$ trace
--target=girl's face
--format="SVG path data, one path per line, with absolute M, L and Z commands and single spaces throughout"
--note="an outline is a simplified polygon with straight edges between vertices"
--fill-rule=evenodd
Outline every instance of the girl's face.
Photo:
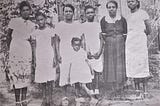
M 79 40 L 75 41 L 74 41 L 72 45 L 72 46 L 74 50 L 75 51 L 79 51 L 81 46 L 81 41 Z
M 23 19 L 28 19 L 31 12 L 31 10 L 28 6 L 24 6 L 21 10 L 20 13 Z
M 86 15 L 87 20 L 90 21 L 94 21 L 95 12 L 93 8 L 88 8 L 85 13 Z
M 37 16 L 36 20 L 38 25 L 39 25 L 40 30 L 41 29 L 44 28 L 46 24 L 46 20 L 44 16 L 40 15 L 38 16 Z
M 65 7 L 64 10 L 64 16 L 65 20 L 72 20 L 74 14 L 72 9 L 69 7 Z
M 137 0 L 127 0 L 128 7 L 132 10 L 135 10 L 133 9 L 137 8 L 138 3 Z
M 109 14 L 111 17 L 115 17 L 116 16 L 117 8 L 115 4 L 113 3 L 109 3 L 107 7 Z

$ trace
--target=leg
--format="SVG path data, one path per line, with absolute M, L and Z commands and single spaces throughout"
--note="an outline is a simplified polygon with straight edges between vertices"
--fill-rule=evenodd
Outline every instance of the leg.
M 59 65 L 56 69 L 56 76 L 55 87 L 59 87 L 60 75 L 60 68 Z
M 16 106 L 21 106 L 20 101 L 20 89 L 16 89 L 16 87 L 14 90 L 15 94 Z
M 22 106 L 27 106 L 26 96 L 27 94 L 27 87 L 25 87 L 20 90 L 22 91 L 21 94 L 22 92 L 21 96 Z
M 47 96 L 46 92 L 47 88 L 46 90 L 46 83 L 42 83 L 42 92 L 43 100 L 41 106 L 46 106 L 46 94 Z
M 140 90 L 140 80 L 138 78 L 134 78 L 135 90 Z

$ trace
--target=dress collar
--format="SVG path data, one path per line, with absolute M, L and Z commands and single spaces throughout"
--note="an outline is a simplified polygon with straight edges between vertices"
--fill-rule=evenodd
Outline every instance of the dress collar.
M 111 18 L 109 15 L 109 13 L 107 13 L 107 15 L 105 17 L 105 21 L 107 21 L 109 23 L 115 23 L 116 21 L 121 19 L 121 17 L 119 13 L 117 13 L 115 18 Z

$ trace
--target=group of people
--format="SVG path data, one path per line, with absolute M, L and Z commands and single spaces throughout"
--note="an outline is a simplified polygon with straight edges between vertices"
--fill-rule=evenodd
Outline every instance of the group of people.
M 88 95 L 97 94 L 99 93 L 99 77 L 102 73 L 104 91 L 103 92 L 104 95 L 108 95 L 109 91 L 113 91 L 123 89 L 128 77 L 129 78 L 134 78 L 135 80 L 144 79 L 150 76 L 149 69 L 148 60 L 147 39 L 146 35 L 150 34 L 150 30 L 148 22 L 149 16 L 144 10 L 140 9 L 140 4 L 139 0 L 127 0 L 128 7 L 131 11 L 131 15 L 127 20 L 117 12 L 118 7 L 118 3 L 113 0 L 109 0 L 106 5 L 106 9 L 109 12 L 101 19 L 100 23 L 94 21 L 95 13 L 95 9 L 89 5 L 85 7 L 85 14 L 87 21 L 81 24 L 77 21 L 73 21 L 74 12 L 74 8 L 71 4 L 67 4 L 63 7 L 64 21 L 55 24 L 55 28 L 47 26 L 46 21 L 46 16 L 43 12 L 38 12 L 35 14 L 36 24 L 39 28 L 35 29 L 35 23 L 32 23 L 29 19 L 31 8 L 29 3 L 25 1 L 21 1 L 19 8 L 21 17 L 17 18 L 13 18 L 10 22 L 8 26 L 8 36 L 11 36 L 10 48 L 9 53 L 9 66 L 11 83 L 15 93 L 16 106 L 27 106 L 26 97 L 28 87 L 30 83 L 31 67 L 31 63 L 35 68 L 35 78 L 34 82 L 42 84 L 43 88 L 43 99 L 42 106 L 51 106 L 52 91 L 55 83 L 59 79 L 59 85 L 62 86 L 69 85 L 73 85 L 77 90 L 77 95 L 79 96 L 79 87 L 85 90 Z M 140 81 L 136 81 L 136 85 L 140 90 L 139 82 Z M 89 88 L 88 83 L 90 86 Z

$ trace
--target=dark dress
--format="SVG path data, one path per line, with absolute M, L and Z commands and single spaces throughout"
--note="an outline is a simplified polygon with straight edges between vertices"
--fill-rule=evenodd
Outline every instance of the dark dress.
M 105 42 L 104 46 L 103 59 L 103 77 L 104 81 L 105 89 L 119 89 L 124 82 L 126 78 L 126 74 L 125 59 L 125 44 L 126 36 L 122 35 L 127 33 L 127 24 L 125 18 L 121 17 L 121 19 L 116 21 L 115 23 L 108 23 L 105 19 L 105 17 L 104 16 L 101 20 L 101 27 L 102 33 L 106 33 L 105 34 L 103 37 Z

